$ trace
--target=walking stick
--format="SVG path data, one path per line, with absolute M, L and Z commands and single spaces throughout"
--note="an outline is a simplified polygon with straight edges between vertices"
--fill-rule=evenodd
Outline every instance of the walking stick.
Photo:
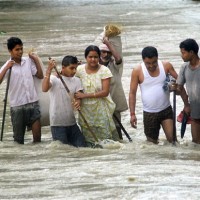
M 96 142 L 99 142 L 98 139 L 95 134 L 92 130 L 88 123 L 87 122 L 84 116 L 80 110 L 78 110 L 79 113 L 82 118 L 88 129 L 91 133 L 93 137 Z M 63 84 L 65 88 L 68 93 L 69 95 L 70 93 L 70 91 L 63 79 L 59 72 L 58 71 L 56 67 L 54 67 L 55 70 L 58 76 Z
M 12 68 L 10 68 L 8 76 L 6 88 L 5 97 L 3 101 L 4 101 L 4 105 L 3 116 L 2 120 L 1 135 L 1 142 L 3 139 L 3 135 L 4 127 L 5 119 L 6 111 L 7 101 L 9 86 L 10 82 L 11 72 Z
M 174 145 L 177 139 L 175 138 L 177 138 L 176 135 L 176 90 L 174 90 L 173 93 L 173 143 Z
M 114 113 L 113 116 L 120 126 L 120 127 L 123 131 L 127 138 L 128 138 L 129 142 L 132 142 L 132 139 L 131 138 L 123 126 L 118 118 Z

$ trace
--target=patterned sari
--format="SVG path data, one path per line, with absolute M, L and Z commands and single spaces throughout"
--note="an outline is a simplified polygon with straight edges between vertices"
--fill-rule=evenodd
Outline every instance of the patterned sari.
M 81 111 L 92 130 L 95 134 L 98 139 L 101 140 L 108 139 L 112 139 L 112 132 L 116 130 L 113 120 L 112 116 L 115 109 L 115 105 L 110 96 L 109 94 L 107 97 L 99 98 L 88 98 L 82 99 L 81 104 Z M 93 93 L 97 92 L 102 89 L 102 79 L 104 79 L 112 77 L 112 75 L 109 69 L 102 65 L 101 66 L 97 72 L 93 74 L 87 74 L 86 70 L 85 69 L 85 64 L 83 65 L 78 66 L 76 75 L 80 78 L 83 85 L 84 91 L 86 93 Z M 79 123 L 81 127 L 83 133 L 88 143 L 95 143 L 95 141 L 91 133 L 88 129 L 86 125 L 80 115 L 79 116 Z

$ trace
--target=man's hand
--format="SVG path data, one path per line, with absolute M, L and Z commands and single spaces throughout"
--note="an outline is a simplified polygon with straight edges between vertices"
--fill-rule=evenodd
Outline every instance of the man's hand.
M 188 105 L 185 105 L 184 108 L 184 112 L 189 116 L 190 116 L 191 110 L 189 103 Z
M 74 108 L 77 110 L 80 110 L 81 106 L 80 107 L 81 103 L 81 100 L 79 99 L 74 99 L 73 103 L 72 103 Z
M 57 66 L 55 65 L 57 65 L 55 60 L 51 58 L 49 58 L 48 65 L 48 69 L 51 70 L 55 67 Z
M 109 38 L 105 36 L 104 36 L 102 40 L 103 43 L 107 45 L 109 42 Z
M 35 61 L 36 60 L 38 60 L 38 58 L 37 54 L 33 52 L 29 52 L 28 54 L 29 58 L 30 58 Z
M 169 85 L 169 91 L 176 91 L 177 89 L 177 84 L 176 83 L 172 83 L 170 84 Z
M 6 68 L 8 69 L 12 68 L 12 67 L 15 63 L 15 61 L 13 60 L 9 60 L 11 61 L 8 61 Z
M 131 126 L 136 129 L 137 127 L 137 119 L 135 115 L 132 115 L 130 119 Z

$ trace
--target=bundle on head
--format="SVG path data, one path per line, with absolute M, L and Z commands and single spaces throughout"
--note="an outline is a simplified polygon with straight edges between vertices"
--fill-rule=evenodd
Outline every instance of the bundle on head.
M 113 24 L 109 24 L 105 26 L 105 36 L 108 37 L 113 37 L 119 35 L 121 33 L 122 29 L 120 26 Z

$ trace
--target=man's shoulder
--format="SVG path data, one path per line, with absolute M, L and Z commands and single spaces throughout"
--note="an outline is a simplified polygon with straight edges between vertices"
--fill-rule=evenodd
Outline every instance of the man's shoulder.
M 173 65 L 168 61 L 164 60 L 164 61 L 159 60 L 165 68 L 166 67 Z
M 73 79 L 75 82 L 80 82 L 81 81 L 79 77 L 74 76 Z
M 20 59 L 23 61 L 31 61 L 31 58 L 27 56 L 25 56 Z
M 27 57 L 22 57 L 21 60 L 22 66 L 30 65 L 31 63 L 31 65 L 34 64 L 34 63 L 30 57 L 26 56 Z
M 142 64 L 139 64 L 133 67 L 133 72 L 138 74 L 142 73 Z
M 59 77 L 54 74 L 51 74 L 50 77 L 51 82 L 55 82 L 58 81 L 56 82 L 61 82 L 59 78 Z
M 183 67 L 188 67 L 190 64 L 190 62 L 185 62 L 180 66 Z
M 161 62 L 166 73 L 167 73 L 171 70 L 173 69 L 173 65 L 168 61 L 159 61 Z

